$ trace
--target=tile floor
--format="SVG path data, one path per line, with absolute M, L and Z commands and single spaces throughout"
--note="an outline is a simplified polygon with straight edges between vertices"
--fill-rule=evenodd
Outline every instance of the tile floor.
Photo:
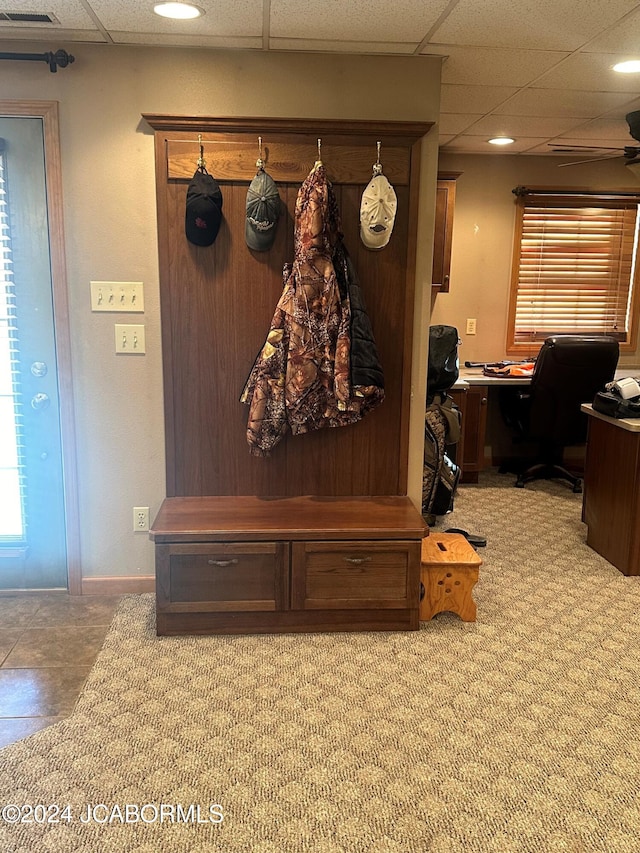
M 68 716 L 72 710 L 97 654 L 101 647 L 119 600 L 119 596 L 70 596 L 65 593 L 51 593 L 0 596 L 0 748 Z

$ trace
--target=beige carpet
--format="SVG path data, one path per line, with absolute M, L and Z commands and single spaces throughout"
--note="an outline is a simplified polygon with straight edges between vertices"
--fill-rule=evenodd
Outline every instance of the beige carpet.
M 489 538 L 477 591 L 478 621 L 469 625 L 446 613 L 412 633 L 156 638 L 151 595 L 124 599 L 72 718 L 0 751 L 0 800 L 5 804 L 70 804 L 59 823 L 0 824 L 0 849 L 5 853 L 307 853 L 556 853 L 639 853 L 640 841 L 640 578 L 626 578 L 586 547 L 579 497 L 559 483 L 511 489 L 512 478 L 490 473 L 479 487 L 464 487 L 443 527 L 460 526 Z M 82 823 L 87 803 L 99 804 L 98 822 Z M 223 824 L 207 822 L 210 803 L 222 806 Z

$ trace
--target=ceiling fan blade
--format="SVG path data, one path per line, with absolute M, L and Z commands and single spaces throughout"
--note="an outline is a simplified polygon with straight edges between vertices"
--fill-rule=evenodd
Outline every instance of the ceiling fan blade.
M 584 164 L 601 161 L 621 158 L 624 155 L 613 155 L 611 156 L 606 156 L 594 158 L 584 159 L 586 160 L 575 161 L 567 163 L 557 164 L 559 168 Z
M 619 146 L 609 146 L 611 147 L 601 146 L 575 145 L 568 145 L 564 147 L 558 147 L 559 144 L 555 143 L 547 143 L 552 147 L 554 151 L 561 152 L 565 152 L 569 153 L 573 151 L 585 150 L 603 150 L 612 151 L 625 150 Z

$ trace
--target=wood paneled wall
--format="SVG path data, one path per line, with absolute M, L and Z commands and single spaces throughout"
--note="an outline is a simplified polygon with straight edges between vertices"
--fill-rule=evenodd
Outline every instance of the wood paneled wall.
M 276 119 L 223 119 L 144 115 L 155 131 L 157 196 L 165 408 L 167 496 L 212 495 L 393 495 L 406 493 L 412 335 L 420 142 L 432 124 L 321 121 Z M 290 432 L 268 458 L 251 457 L 246 440 L 247 407 L 238 401 L 245 381 L 263 344 L 282 288 L 282 265 L 293 260 L 293 216 L 298 189 L 317 159 L 317 138 L 322 139 L 322 158 L 338 198 L 346 244 L 358 273 L 384 370 L 386 400 L 355 425 L 292 437 Z M 184 230 L 187 185 L 197 167 L 199 132 L 202 137 L 207 170 L 218 180 L 223 194 L 223 223 L 213 247 L 196 247 L 187 241 Z M 244 235 L 247 188 L 256 171 L 258 136 L 262 136 L 265 166 L 278 185 L 284 209 L 271 250 L 257 254 L 247 248 Z M 358 234 L 361 193 L 371 177 L 377 141 L 381 141 L 381 163 L 398 196 L 398 210 L 391 240 L 386 248 L 376 252 L 365 249 Z

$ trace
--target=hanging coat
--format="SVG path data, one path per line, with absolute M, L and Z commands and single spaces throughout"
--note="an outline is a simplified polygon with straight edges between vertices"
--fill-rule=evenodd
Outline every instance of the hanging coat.
M 354 274 L 349 281 L 346 272 L 337 277 L 333 258 L 339 258 L 341 271 L 347 269 L 337 202 L 323 165 L 317 163 L 300 188 L 296 202 L 294 233 L 294 261 L 283 269 L 284 286 L 264 345 L 257 357 L 240 399 L 249 405 L 247 440 L 254 455 L 267 455 L 289 429 L 295 435 L 322 428 L 341 426 L 357 422 L 368 411 L 384 399 L 382 375 L 372 334 L 367 354 L 372 363 L 370 371 L 359 370 L 356 378 L 371 384 L 353 384 L 351 353 L 352 317 L 350 294 L 357 285 Z M 359 359 L 366 350 L 359 338 L 356 344 Z M 361 320 L 365 306 L 358 304 L 358 315 Z

